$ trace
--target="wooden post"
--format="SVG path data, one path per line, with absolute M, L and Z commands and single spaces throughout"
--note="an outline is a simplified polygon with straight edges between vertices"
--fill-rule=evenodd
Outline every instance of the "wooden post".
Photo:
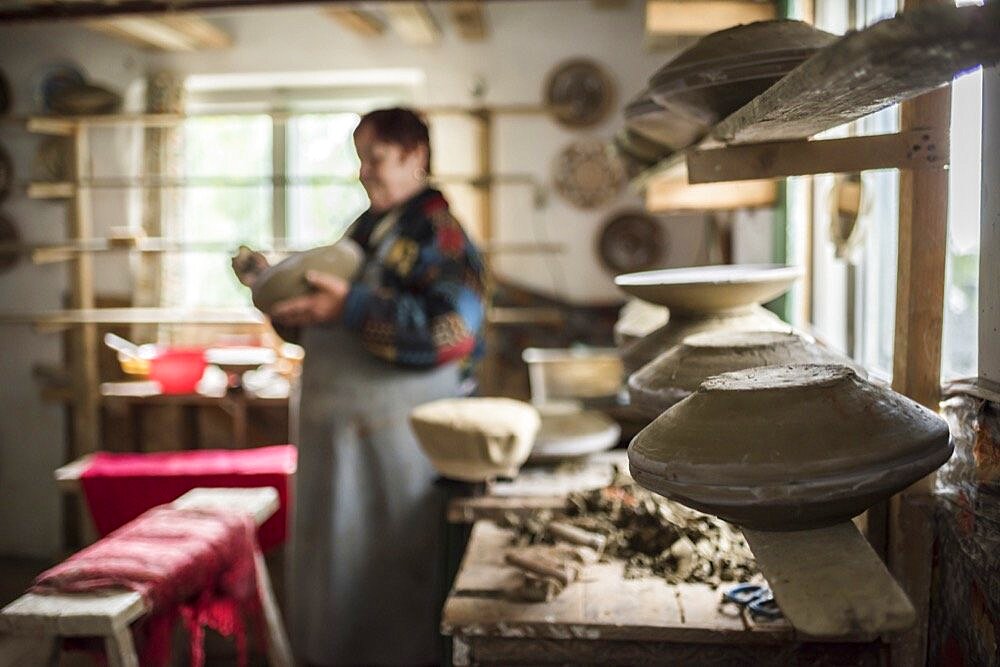
M 997 195 L 997 184 L 1000 180 L 1000 66 L 983 70 L 983 120 L 982 151 L 979 288 L 978 377 L 996 383 L 1000 383 L 1000 281 L 1000 199 Z
M 93 324 L 81 324 L 72 334 L 71 359 L 74 397 L 73 410 L 73 448 L 70 458 L 74 459 L 97 450 L 99 441 L 99 410 L 97 345 L 97 326 Z M 72 261 L 71 307 L 81 309 L 94 309 L 93 256 L 89 253 L 77 253 Z M 88 239 L 93 237 L 90 187 L 79 185 L 72 204 L 70 238 L 75 239 Z M 74 133 L 75 166 L 77 180 L 86 174 L 88 168 L 89 138 L 85 126 L 77 126 Z
M 893 389 L 936 411 L 940 398 L 940 375 L 947 232 L 949 178 L 946 170 L 904 170 L 900 174 L 897 287 L 893 363 Z M 928 504 L 920 500 L 930 492 L 933 477 L 929 476 L 891 500 L 889 507 L 888 564 L 913 603 L 917 613 L 917 626 L 892 641 L 890 662 L 895 665 L 922 665 L 926 663 L 933 526 Z M 933 91 L 901 105 L 901 132 L 924 128 L 949 128 L 950 122 L 951 90 L 945 88 Z M 905 9 L 932 3 L 936 0 L 906 0 Z

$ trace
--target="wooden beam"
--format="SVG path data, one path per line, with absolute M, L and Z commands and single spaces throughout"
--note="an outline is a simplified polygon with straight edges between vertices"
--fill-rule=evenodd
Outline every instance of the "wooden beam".
M 88 20 L 83 24 L 90 29 L 125 41 L 144 49 L 164 51 L 191 51 L 228 48 L 233 44 L 231 36 L 211 23 L 195 15 L 189 14 L 169 14 L 160 16 L 123 16 Z
M 391 26 L 404 42 L 411 46 L 433 46 L 440 42 L 442 33 L 439 27 L 432 17 L 426 4 L 422 2 L 387 2 L 383 9 Z
M 484 7 L 481 0 L 454 0 L 448 3 L 449 14 L 460 36 L 467 41 L 482 41 L 488 34 Z
M 853 137 L 827 140 L 778 142 L 736 145 L 722 148 L 695 150 L 687 154 L 689 183 L 704 183 L 734 181 L 827 173 L 847 173 L 875 169 L 894 168 L 916 170 L 928 169 L 942 170 L 949 164 L 949 132 L 946 128 L 913 130 L 896 134 Z
M 983 70 L 982 152 L 979 285 L 978 375 L 981 379 L 1000 384 L 1000 197 L 996 197 L 996 186 L 1000 179 L 1000 68 Z
M 860 31 L 851 33 L 820 51 L 769 89 L 714 127 L 711 136 L 726 143 L 754 143 L 805 138 L 921 94 L 948 83 L 958 74 L 982 64 L 986 66 L 1000 62 L 1000 2 L 979 6 L 936 6 L 912 9 Z M 939 125 L 924 125 L 928 127 L 948 127 Z
M 646 202 L 646 209 L 651 212 L 710 211 L 748 208 L 769 207 L 774 206 L 777 196 L 777 184 L 774 180 L 763 179 L 726 183 L 689 184 L 687 170 L 685 162 L 678 162 L 673 168 L 651 177 L 645 182 Z
M 759 2 L 735 0 L 647 0 L 646 7 L 645 31 L 647 36 L 654 37 L 684 35 L 703 35 L 741 24 L 777 18 L 777 10 L 774 2 Z
M 333 20 L 349 31 L 366 38 L 377 37 L 385 32 L 385 23 L 373 12 L 358 8 L 335 6 L 324 8 L 324 13 Z

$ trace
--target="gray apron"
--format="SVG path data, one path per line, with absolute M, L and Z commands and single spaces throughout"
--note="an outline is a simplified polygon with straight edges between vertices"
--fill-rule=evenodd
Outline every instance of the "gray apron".
M 375 358 L 363 348 L 359 335 L 337 324 L 304 328 L 301 343 L 305 350 L 298 415 L 298 469 L 296 480 L 290 596 L 290 623 L 293 648 L 299 661 L 316 665 L 400 665 L 427 664 L 439 661 L 439 623 L 444 556 L 442 535 L 443 495 L 431 485 L 436 475 L 413 436 L 408 423 L 408 414 L 415 405 L 458 394 L 459 370 L 456 363 L 432 369 L 406 369 Z M 390 233 L 366 266 L 363 281 L 377 282 L 380 258 L 395 236 Z

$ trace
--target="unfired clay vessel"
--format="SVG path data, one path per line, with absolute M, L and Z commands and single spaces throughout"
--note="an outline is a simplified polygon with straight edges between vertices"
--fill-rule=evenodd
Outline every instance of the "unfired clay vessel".
M 528 457 L 540 425 L 539 412 L 528 403 L 506 398 L 455 398 L 435 401 L 418 406 L 409 413 L 411 426 L 423 450 L 437 471 L 446 477 L 466 481 L 483 481 L 501 476 L 513 477 Z
M 330 274 L 351 281 L 363 263 L 364 253 L 360 246 L 351 239 L 343 238 L 334 244 L 292 254 L 281 262 L 266 269 L 254 282 L 252 290 L 252 297 L 254 305 L 263 312 L 267 313 L 276 302 L 307 294 L 310 289 L 305 277 L 310 270 Z
M 783 332 L 761 332 L 717 331 L 688 336 L 681 344 L 670 349 L 631 375 L 627 381 L 631 404 L 648 417 L 655 418 L 668 408 L 697 390 L 701 383 L 709 377 L 729 372 L 762 366 L 794 364 L 837 363 L 853 367 L 862 376 L 867 375 L 847 358 L 795 333 Z
M 861 379 L 852 369 L 839 365 L 795 365 L 762 367 L 720 375 L 706 380 L 695 393 L 670 408 L 635 437 L 628 450 L 631 474 L 642 486 L 689 506 L 752 529 L 779 531 L 817 528 L 847 520 L 938 468 L 953 453 L 947 424 L 933 412 L 886 387 Z
M 558 411 L 547 412 L 542 409 L 541 426 L 529 457 L 529 461 L 548 461 L 565 458 L 584 456 L 589 454 L 608 450 L 617 444 L 621 435 L 621 428 L 616 422 L 598 411 Z
M 740 310 L 709 314 L 671 313 L 667 324 L 638 340 L 625 346 L 622 352 L 622 363 L 627 374 L 634 373 L 663 353 L 679 344 L 690 335 L 715 331 L 768 331 L 791 332 L 791 327 L 776 315 L 757 304 Z
M 763 264 L 759 265 L 742 265 L 718 265 L 659 270 L 620 275 L 615 278 L 615 284 L 625 292 L 640 299 L 669 308 L 672 313 L 703 313 L 722 312 L 742 308 L 752 304 L 765 302 L 787 291 L 802 274 L 801 267 Z

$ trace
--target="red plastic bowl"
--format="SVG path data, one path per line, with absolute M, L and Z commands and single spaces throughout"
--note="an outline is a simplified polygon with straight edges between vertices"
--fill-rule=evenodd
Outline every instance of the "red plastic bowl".
M 150 361 L 150 367 L 149 378 L 160 383 L 163 394 L 181 394 L 194 393 L 206 367 L 204 348 L 167 348 Z

